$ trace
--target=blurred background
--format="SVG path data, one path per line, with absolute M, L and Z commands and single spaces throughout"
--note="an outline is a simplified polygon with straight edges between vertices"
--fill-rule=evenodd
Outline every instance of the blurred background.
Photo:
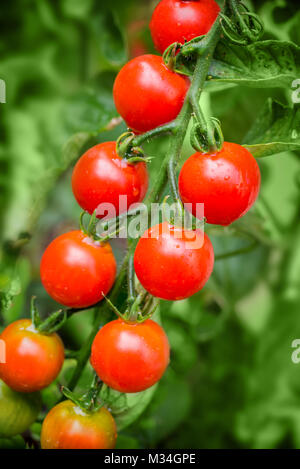
M 258 242 L 255 248 L 241 255 L 217 260 L 211 280 L 203 291 L 189 299 L 175 303 L 161 302 L 160 318 L 170 339 L 172 356 L 170 368 L 156 390 L 140 404 L 134 403 L 130 418 L 119 435 L 118 448 L 300 448 L 300 365 L 292 362 L 292 340 L 300 338 L 300 174 L 299 153 L 281 153 L 259 161 L 262 174 L 262 188 L 258 203 L 252 211 L 232 228 L 207 228 L 217 255 L 248 247 L 250 241 L 238 235 L 242 231 Z M 15 0 L 1 4 L 0 31 L 0 78 L 6 82 L 6 102 L 0 105 L 0 327 L 28 314 L 31 295 L 37 295 L 39 308 L 44 315 L 58 308 L 41 286 L 39 275 L 39 263 L 42 252 L 53 237 L 78 226 L 79 209 L 72 195 L 70 180 L 73 165 L 85 149 L 98 142 L 116 139 L 125 129 L 123 122 L 114 128 L 116 113 L 112 98 L 112 85 L 117 72 L 129 58 L 154 51 L 148 27 L 150 17 L 157 1 L 115 0 L 111 10 L 105 0 Z M 208 112 L 220 119 L 226 140 L 242 143 L 269 96 L 289 105 L 291 90 L 212 86 L 203 94 L 203 104 Z M 246 2 L 260 15 L 265 25 L 265 39 L 291 40 L 300 44 L 300 13 L 296 2 L 281 0 Z M 84 343 L 91 329 L 93 311 L 86 311 L 71 318 L 61 332 L 67 348 L 76 350 Z M 152 181 L 157 174 L 169 141 L 160 138 L 146 147 L 147 153 L 154 157 L 150 166 Z M 51 407 L 59 395 L 58 385 L 53 385 L 43 393 L 45 407 Z M 124 241 L 115 239 L 113 246 L 119 261 L 124 253 Z M 66 380 L 74 366 L 73 360 L 67 360 L 59 382 Z M 18 438 L 0 443 L 0 447 L 18 447 L 24 443 Z M 186 138 L 182 161 L 193 152 Z M 40 427 L 38 423 L 33 426 L 31 437 L 37 440 Z

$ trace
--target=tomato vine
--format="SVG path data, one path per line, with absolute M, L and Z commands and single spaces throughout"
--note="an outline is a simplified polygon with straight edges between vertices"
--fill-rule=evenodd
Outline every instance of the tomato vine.
M 72 177 L 73 193 L 79 205 L 85 210 L 80 219 L 80 230 L 69 232 L 56 238 L 45 250 L 41 263 L 41 279 L 46 291 L 63 306 L 42 321 L 33 297 L 31 305 L 31 320 L 17 321 L 6 328 L 0 337 L 12 341 L 17 353 L 24 339 L 37 348 L 43 342 L 45 370 L 37 369 L 41 362 L 32 360 L 30 349 L 23 357 L 17 383 L 13 376 L 18 357 L 0 366 L 0 378 L 15 391 L 34 392 L 44 388 L 57 378 L 63 363 L 62 345 L 56 333 L 73 315 L 91 309 L 94 313 L 90 335 L 78 351 L 66 350 L 64 355 L 77 361 L 62 394 L 68 399 L 58 403 L 45 419 L 41 439 L 43 448 L 72 447 L 72 439 L 68 433 L 64 442 L 56 442 L 55 421 L 61 421 L 67 414 L 71 423 L 75 418 L 83 433 L 89 421 L 96 423 L 95 442 L 82 439 L 79 445 L 113 448 L 116 440 L 116 428 L 112 415 L 104 408 L 119 399 L 114 393 L 135 393 L 148 390 L 161 379 L 169 363 L 169 343 L 163 328 L 151 319 L 160 298 L 174 301 L 187 298 L 202 289 L 212 272 L 215 261 L 251 252 L 259 244 L 259 236 L 235 226 L 231 229 L 250 241 L 245 247 L 215 255 L 210 238 L 196 227 L 198 223 L 227 226 L 244 215 L 256 201 L 260 187 L 260 170 L 250 151 L 252 146 L 224 142 L 220 121 L 206 113 L 201 104 L 201 97 L 205 86 L 215 77 L 226 80 L 226 73 L 220 77 L 219 63 L 228 53 L 228 47 L 239 47 L 255 53 L 255 44 L 264 32 L 261 19 L 238 0 L 226 0 L 222 9 L 210 0 L 211 16 L 201 35 L 197 28 L 189 35 L 162 46 L 153 20 L 151 28 L 154 41 L 163 57 L 148 54 L 134 58 L 122 68 L 116 78 L 113 92 L 116 107 L 129 128 L 114 142 L 101 143 L 89 149 L 77 162 Z M 116 261 L 108 241 L 121 232 L 123 217 L 134 218 L 141 213 L 137 209 L 129 212 L 117 209 L 114 217 L 102 225 L 102 213 L 98 212 L 99 204 L 109 202 L 116 207 L 118 197 L 126 193 L 132 203 L 143 201 L 150 225 L 151 206 L 156 203 L 166 204 L 165 192 L 167 187 L 176 206 L 176 215 L 181 222 L 188 212 L 193 214 L 193 224 L 190 230 L 179 229 L 174 218 L 150 227 L 139 239 L 128 236 L 126 254 L 117 275 Z M 169 147 L 161 163 L 159 173 L 145 199 L 148 186 L 147 163 L 151 162 L 144 149 L 145 144 L 160 136 L 169 136 Z M 92 384 L 82 397 L 74 392 L 90 358 L 94 373 Z M 190 128 L 190 143 L 196 152 L 184 163 L 178 178 L 177 171 L 185 140 Z M 127 92 L 131 85 L 149 98 L 147 103 L 137 100 Z M 202 246 L 188 253 L 188 236 L 192 233 L 197 242 L 202 237 Z M 193 207 L 203 200 L 206 207 L 206 219 L 198 215 Z M 105 128 L 111 128 L 120 123 L 114 117 Z M 139 72 L 148 69 L 148 79 L 140 79 Z M 160 4 L 174 5 L 178 0 L 162 0 Z M 17 330 L 18 338 L 14 343 L 10 335 Z M 260 146 L 263 155 L 273 150 Z M 166 241 L 161 231 L 166 228 L 169 236 Z M 157 78 L 155 89 L 151 90 L 151 80 Z M 276 219 L 271 212 L 270 220 L 276 227 Z M 179 230 L 181 234 L 180 242 L 174 241 Z M 58 352 L 56 357 L 52 349 L 54 341 Z M 86 142 L 85 136 L 76 135 L 80 141 Z M 172 101 L 165 90 L 167 82 Z M 187 210 L 183 203 L 189 203 L 192 207 Z M 233 71 L 228 66 L 227 77 Z M 52 368 L 45 365 L 51 359 Z M 165 285 L 165 278 L 173 281 Z M 29 374 L 33 369 L 35 380 Z M 167 252 L 172 252 L 172 260 Z

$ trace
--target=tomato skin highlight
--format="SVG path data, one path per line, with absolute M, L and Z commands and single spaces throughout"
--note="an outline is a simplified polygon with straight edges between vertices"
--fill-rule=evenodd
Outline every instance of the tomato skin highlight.
M 155 9 L 152 16 L 150 24 L 150 28 L 153 41 L 156 48 L 162 54 L 168 46 L 175 42 L 184 43 L 207 33 L 216 19 L 221 9 L 214 0 L 185 1 L 179 0 L 161 0 Z
M 148 175 L 146 164 L 142 162 L 131 164 L 117 155 L 116 148 L 116 142 L 106 142 L 97 145 L 91 148 L 84 153 L 75 165 L 72 176 L 72 185 L 73 193 L 79 205 L 85 210 L 92 214 L 101 203 L 110 203 L 115 207 L 116 211 L 115 216 L 124 211 L 124 208 L 119 209 L 119 196 L 123 195 L 127 195 L 127 210 L 131 204 L 141 202 L 144 198 L 148 188 Z M 106 213 L 96 215 L 100 218 L 104 217 Z
M 249 209 L 253 206 L 259 194 L 261 178 L 259 167 L 255 159 L 248 150 L 240 145 L 233 143 L 225 142 L 221 151 L 214 154 L 202 154 L 198 152 L 192 155 L 184 164 L 179 175 L 179 189 L 181 198 L 183 202 L 192 204 L 192 213 L 196 216 L 196 203 L 204 203 L 204 215 L 208 223 L 226 226 L 246 214 Z
M 79 230 L 75 230 L 64 234 L 53 240 L 47 248 L 42 256 L 40 268 L 41 280 L 46 290 L 51 297 L 58 302 L 66 306 L 77 308 L 82 308 L 90 306 L 103 299 L 102 291 L 106 295 L 111 288 L 114 282 L 116 274 L 116 262 L 111 248 L 108 243 L 102 245 L 94 241 Z
M 54 333 L 49 335 L 38 333 L 34 328 L 31 320 L 27 319 L 21 319 L 11 324 L 1 333 L 0 338 L 5 343 L 6 355 L 6 363 L 0 363 L 0 378 L 11 388 L 16 391 L 30 393 L 41 390 L 53 382 L 58 375 L 62 367 L 64 360 L 64 346 L 59 336 Z
M 90 413 L 85 412 L 68 399 L 55 406 L 47 415 L 42 425 L 41 440 L 41 445 L 42 449 L 114 449 L 117 436 L 117 431 L 115 421 L 111 414 L 106 408 L 102 407 L 98 411 Z
M 117 319 L 107 324 L 99 330 L 92 345 L 91 359 L 90 360 L 93 367 L 100 378 L 106 384 L 113 389 L 121 392 L 130 393 L 140 392 L 150 387 L 160 380 L 164 373 L 169 363 L 169 344 L 168 339 L 163 329 L 156 323 L 149 319 L 141 323 L 128 323 L 120 319 Z
M 39 393 L 26 394 L 17 392 L 9 388 L 4 382 L 0 380 L 0 438 L 9 438 L 22 433 L 26 431 L 29 427 L 36 419 L 41 408 L 41 398 Z
M 137 277 L 145 289 L 152 295 L 162 299 L 174 301 L 190 297 L 195 293 L 204 287 L 212 272 L 214 263 L 214 253 L 212 245 L 207 235 L 199 230 L 192 231 L 172 226 L 165 222 L 148 229 L 140 239 L 137 245 L 134 256 L 134 266 Z
M 154 55 L 148 54 L 133 59 L 124 66 L 116 77 L 113 90 L 114 99 L 117 110 L 127 124 L 134 132 L 139 133 L 145 132 L 175 119 L 181 110 L 190 82 L 188 78 L 175 73 L 168 69 L 164 63 L 162 57 Z

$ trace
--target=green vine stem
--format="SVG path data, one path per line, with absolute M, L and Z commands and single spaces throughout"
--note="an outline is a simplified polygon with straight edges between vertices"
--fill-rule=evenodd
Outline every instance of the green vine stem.
M 220 19 L 218 17 L 204 40 L 203 48 L 198 58 L 192 80 L 185 103 L 181 112 L 175 122 L 177 123 L 175 136 L 172 140 L 169 153 L 166 157 L 168 161 L 168 175 L 172 196 L 175 201 L 180 201 L 180 199 L 177 184 L 176 169 L 179 158 L 189 122 L 191 117 L 191 110 L 199 120 L 202 125 L 204 120 L 205 121 L 199 102 L 209 70 L 210 65 L 214 50 L 220 37 Z M 215 149 L 215 142 L 209 142 L 211 147 Z M 207 135 L 211 135 L 209 131 Z
M 133 254 L 129 254 L 128 265 L 127 273 L 128 293 L 128 305 L 129 307 L 134 303 L 136 295 L 135 286 L 135 275 L 133 259 Z

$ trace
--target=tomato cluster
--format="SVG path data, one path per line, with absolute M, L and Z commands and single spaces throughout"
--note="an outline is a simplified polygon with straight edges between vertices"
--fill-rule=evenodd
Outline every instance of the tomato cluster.
M 0 435 L 9 436 L 25 430 L 35 418 L 39 409 L 39 399 L 35 393 L 47 386 L 57 378 L 64 360 L 64 349 L 61 339 L 54 333 L 39 332 L 32 321 L 25 319 L 16 322 L 7 327 L 0 336 L 6 344 L 7 362 L 0 365 L 0 408 L 6 407 L 7 420 L 3 423 L 0 416 Z M 162 299 L 175 301 L 190 297 L 205 286 L 213 270 L 214 254 L 212 243 L 206 234 L 198 229 L 184 229 L 168 221 L 148 228 L 137 244 L 134 255 L 134 267 L 137 278 L 148 294 Z M 213 153 L 195 153 L 184 163 L 179 176 L 179 189 L 182 201 L 189 203 L 193 214 L 197 216 L 196 203 L 204 203 L 206 222 L 221 225 L 228 225 L 246 213 L 257 199 L 260 185 L 260 174 L 258 166 L 252 155 L 240 145 L 225 142 L 220 150 Z M 170 355 L 168 339 L 162 327 L 147 316 L 140 321 L 129 314 L 107 324 L 99 330 L 93 341 L 90 361 L 99 378 L 108 386 L 120 392 L 133 393 L 142 391 L 152 386 L 160 380 L 168 366 Z M 92 306 L 104 299 L 114 284 L 117 268 L 115 257 L 108 241 L 95 236 L 95 232 L 79 230 L 63 234 L 52 241 L 42 256 L 40 270 L 42 283 L 51 297 L 63 306 L 82 309 Z M 180 112 L 189 89 L 189 79 L 170 70 L 165 64 L 161 56 L 143 55 L 133 59 L 122 68 L 115 81 L 113 91 L 116 107 L 130 129 L 136 134 L 148 131 L 175 119 Z M 72 178 L 72 189 L 77 202 L 86 211 L 101 219 L 104 215 L 103 204 L 112 204 L 116 216 L 125 211 L 133 204 L 143 201 L 148 187 L 148 174 L 145 161 L 131 161 L 118 154 L 117 142 L 106 142 L 93 147 L 81 156 L 74 168 Z M 74 402 L 67 400 L 54 407 L 44 420 L 41 438 L 42 448 L 113 448 L 116 440 L 116 424 L 110 412 L 103 407 L 92 412 L 84 410 Z M 218 15 L 219 7 L 213 0 L 194 1 L 180 0 L 162 0 L 154 11 L 150 26 L 155 45 L 160 52 L 174 42 L 184 42 L 207 32 Z M 119 208 L 120 196 L 127 196 L 127 206 Z M 15 425 L 14 417 L 19 410 L 23 414 Z

